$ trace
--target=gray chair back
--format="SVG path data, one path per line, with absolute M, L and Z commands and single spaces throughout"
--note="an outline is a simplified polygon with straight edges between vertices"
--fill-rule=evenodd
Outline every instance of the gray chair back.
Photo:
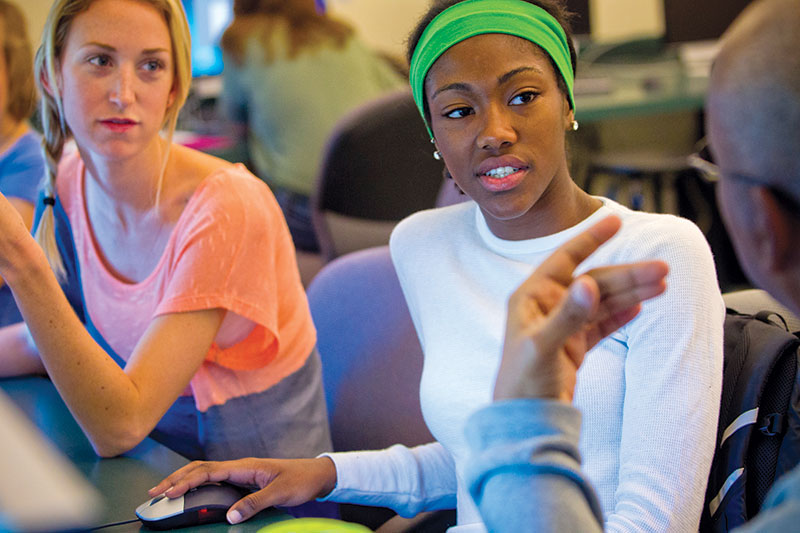
M 434 148 L 409 90 L 400 90 L 388 94 L 361 106 L 342 119 L 335 127 L 324 153 L 315 191 L 312 197 L 312 216 L 323 256 L 328 260 L 359 249 L 387 244 L 390 233 L 396 223 L 416 211 L 434 207 L 442 182 L 443 163 L 432 159 Z

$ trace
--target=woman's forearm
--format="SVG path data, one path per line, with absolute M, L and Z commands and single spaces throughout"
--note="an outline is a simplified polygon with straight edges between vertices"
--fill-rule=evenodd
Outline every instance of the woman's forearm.
M 23 317 L 38 350 L 40 361 L 79 423 L 101 455 L 110 455 L 131 447 L 143 438 L 137 418 L 138 392 L 134 384 L 123 371 L 90 336 L 72 309 L 37 243 L 29 237 L 3 243 L 3 257 L 14 259 L 3 261 L 2 273 L 14 294 Z
M 0 328 L 0 377 L 6 377 L 46 373 L 45 369 L 38 354 L 38 350 L 30 335 L 24 322 Z
M 12 240 L 0 236 L 0 271 L 13 291 L 30 333 L 35 342 L 44 368 L 99 455 L 112 456 L 128 451 L 146 437 L 174 401 L 186 387 L 207 353 L 224 315 L 224 311 L 216 309 L 170 314 L 154 318 L 123 369 L 91 337 L 71 307 L 37 243 L 28 235 Z

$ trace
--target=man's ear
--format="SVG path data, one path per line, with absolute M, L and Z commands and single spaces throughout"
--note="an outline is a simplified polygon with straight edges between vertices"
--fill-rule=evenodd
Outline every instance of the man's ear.
M 762 243 L 761 252 L 765 254 L 764 258 L 770 271 L 777 272 L 792 268 L 798 264 L 800 253 L 797 246 L 796 233 L 792 218 L 782 208 L 780 202 L 771 189 L 761 186 L 755 186 L 750 189 L 749 193 L 753 206 L 753 223 L 757 234 Z

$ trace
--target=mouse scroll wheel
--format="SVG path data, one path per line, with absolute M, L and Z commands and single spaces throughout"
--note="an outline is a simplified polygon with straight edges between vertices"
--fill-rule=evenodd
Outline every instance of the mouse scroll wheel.
M 163 494 L 159 496 L 152 499 L 149 505 L 151 506 L 159 502 L 165 498 L 166 498 L 165 494 Z

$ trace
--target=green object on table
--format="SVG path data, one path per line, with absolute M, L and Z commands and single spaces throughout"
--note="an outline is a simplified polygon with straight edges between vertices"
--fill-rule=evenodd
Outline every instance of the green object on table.
M 371 530 L 362 525 L 333 519 L 321 518 L 300 518 L 298 519 L 288 520 L 269 525 L 259 530 L 258 533 L 371 533 Z

